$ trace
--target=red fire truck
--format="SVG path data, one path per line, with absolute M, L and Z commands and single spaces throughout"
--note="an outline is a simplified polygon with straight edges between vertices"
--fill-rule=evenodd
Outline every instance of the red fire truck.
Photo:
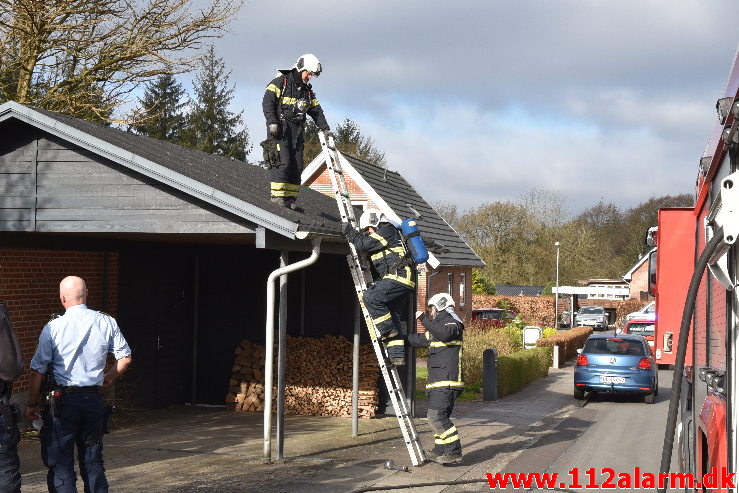
M 696 188 L 696 206 L 692 209 L 664 209 L 659 212 L 656 255 L 650 259 L 650 275 L 657 301 L 656 351 L 659 364 L 674 364 L 671 400 L 668 413 L 661 467 L 661 472 L 674 471 L 670 463 L 676 433 L 680 472 L 690 472 L 698 479 L 711 471 L 738 471 L 737 426 L 739 422 L 739 402 L 735 399 L 739 390 L 737 375 L 739 356 L 737 352 L 739 304 L 738 274 L 739 250 L 734 244 L 739 234 L 739 79 L 739 53 L 723 96 L 717 103 L 718 118 L 699 166 Z

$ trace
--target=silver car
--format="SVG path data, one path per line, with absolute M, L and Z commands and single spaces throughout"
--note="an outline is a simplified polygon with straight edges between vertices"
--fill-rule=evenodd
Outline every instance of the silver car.
M 578 311 L 575 317 L 575 326 L 586 326 L 593 327 L 594 330 L 606 330 L 609 324 L 608 323 L 609 317 L 604 308 L 600 306 L 583 306 Z

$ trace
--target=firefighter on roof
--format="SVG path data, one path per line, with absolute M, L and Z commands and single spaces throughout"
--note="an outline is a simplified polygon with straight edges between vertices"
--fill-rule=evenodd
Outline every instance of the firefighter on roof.
M 413 270 L 410 266 L 398 229 L 377 209 L 369 209 L 361 215 L 359 222 L 360 232 L 347 223 L 345 231 L 348 241 L 354 244 L 357 250 L 368 254 L 372 265 L 376 282 L 363 293 L 363 300 L 368 312 L 386 344 L 389 359 L 391 363 L 398 366 L 405 364 L 405 348 L 403 339 L 398 337 L 400 333 L 400 316 L 407 302 L 407 296 L 415 287 L 413 276 Z
M 428 458 L 442 465 L 460 464 L 462 460 L 462 451 L 458 431 L 450 419 L 455 400 L 462 392 L 464 387 L 461 364 L 464 325 L 453 310 L 454 302 L 448 293 L 439 293 L 429 298 L 427 311 L 417 313 L 419 319 L 426 330 L 425 334 L 409 334 L 406 339 L 411 347 L 428 347 L 428 382 L 426 386 L 429 396 L 427 418 L 434 434 L 434 448 L 425 452 Z
M 261 144 L 265 151 L 265 155 L 275 156 L 269 160 L 271 184 L 271 200 L 294 209 L 300 185 L 300 175 L 303 169 L 304 129 L 307 113 L 327 137 L 331 135 L 330 128 L 310 83 L 311 78 L 319 76 L 323 70 L 319 61 L 313 54 L 305 54 L 299 58 L 292 69 L 278 71 L 277 76 L 266 88 L 262 104 L 269 138 Z

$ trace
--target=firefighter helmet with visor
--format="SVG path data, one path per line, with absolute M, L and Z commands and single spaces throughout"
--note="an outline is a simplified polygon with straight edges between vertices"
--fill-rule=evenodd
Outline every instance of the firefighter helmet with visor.
M 314 76 L 319 76 L 322 71 L 322 67 L 320 62 L 315 55 L 311 54 L 304 54 L 295 62 L 294 68 L 299 72 L 306 71 L 310 72 Z
M 454 301 L 450 294 L 444 293 L 437 293 L 430 298 L 427 303 L 428 306 L 434 306 L 438 312 L 445 310 L 450 307 L 454 307 Z
M 388 221 L 384 214 L 378 209 L 371 208 L 364 211 L 360 217 L 359 224 L 360 230 L 364 230 L 369 227 L 377 228 L 381 222 L 388 222 Z

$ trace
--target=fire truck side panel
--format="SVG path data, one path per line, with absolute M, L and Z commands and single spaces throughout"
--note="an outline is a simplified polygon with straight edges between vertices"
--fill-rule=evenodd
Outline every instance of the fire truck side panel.
M 655 347 L 658 364 L 670 365 L 674 364 L 685 297 L 693 271 L 692 267 L 695 250 L 695 218 L 692 208 L 669 208 L 658 211 L 658 225 L 657 240 L 658 250 L 657 261 Z M 692 365 L 692 353 L 687 353 L 686 358 L 686 365 Z M 689 346 L 692 342 L 692 333 Z

